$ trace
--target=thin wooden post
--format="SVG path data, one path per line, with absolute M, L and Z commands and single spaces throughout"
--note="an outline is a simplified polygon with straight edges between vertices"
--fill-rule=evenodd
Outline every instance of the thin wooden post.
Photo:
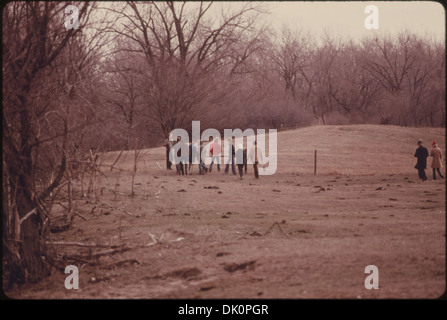
M 317 169 L 317 150 L 315 150 L 314 153 L 314 175 L 316 175 Z

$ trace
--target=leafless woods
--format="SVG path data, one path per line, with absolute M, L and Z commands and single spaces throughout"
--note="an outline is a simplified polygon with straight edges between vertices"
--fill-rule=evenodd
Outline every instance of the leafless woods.
M 3 10 L 2 58 L 3 108 L 2 125 L 3 155 L 2 161 L 3 189 L 3 248 L 10 282 L 36 281 L 48 274 L 51 260 L 44 241 L 48 232 L 48 214 L 56 197 L 62 188 L 70 188 L 72 181 L 88 173 L 98 174 L 95 153 L 99 151 L 131 149 L 159 145 L 174 128 L 191 129 L 191 120 L 200 120 L 204 126 L 221 130 L 225 128 L 284 128 L 320 124 L 376 123 L 409 126 L 445 126 L 445 45 L 407 33 L 394 36 L 372 37 L 357 41 L 330 35 L 317 39 L 304 31 L 285 27 L 279 33 L 269 26 L 266 19 L 268 13 L 259 2 L 240 2 L 231 6 L 222 3 L 188 2 L 129 2 L 10 2 Z M 79 29 L 67 29 L 64 24 L 67 4 L 76 5 L 79 10 Z M 72 203 L 69 197 L 67 211 L 71 213 Z

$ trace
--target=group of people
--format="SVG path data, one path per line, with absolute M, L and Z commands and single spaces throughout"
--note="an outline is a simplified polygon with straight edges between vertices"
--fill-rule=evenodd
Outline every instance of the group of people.
M 188 175 L 188 170 L 191 176 L 193 164 L 198 164 L 199 175 L 211 173 L 213 169 L 213 165 L 216 164 L 218 173 L 220 170 L 222 153 L 222 147 L 218 138 L 210 138 L 209 144 L 206 146 L 208 154 L 211 160 L 208 168 L 200 156 L 204 148 L 200 142 L 195 143 L 188 143 L 189 153 L 189 161 L 180 161 L 175 165 L 178 175 Z M 259 159 L 262 164 L 262 152 L 257 147 L 256 140 L 247 153 L 247 148 L 244 148 L 242 144 L 238 144 L 235 149 L 234 143 L 231 143 L 231 156 L 228 155 L 224 173 L 228 174 L 230 166 L 231 165 L 233 175 L 236 175 L 236 164 L 239 172 L 240 179 L 243 179 L 244 173 L 247 174 L 247 168 L 248 162 L 252 163 L 255 178 L 259 178 Z M 427 168 L 427 158 L 432 156 L 432 162 L 431 166 L 433 174 L 433 180 L 437 180 L 437 173 L 441 179 L 445 179 L 441 171 L 443 158 L 441 150 L 436 141 L 432 141 L 432 148 L 430 152 L 423 146 L 423 142 L 420 138 L 417 143 L 418 147 L 415 152 L 414 157 L 418 158 L 415 167 L 418 171 L 418 176 L 422 181 L 426 181 L 427 177 L 425 171 Z M 173 170 L 173 164 L 169 158 L 175 144 L 181 144 L 185 143 L 179 138 L 173 143 L 167 139 L 165 143 L 166 151 L 166 165 L 168 170 Z M 181 157 L 181 147 L 177 152 L 177 156 Z
M 165 141 L 166 153 L 166 166 L 168 170 L 173 170 L 173 165 L 175 165 L 176 170 L 178 175 L 188 175 L 188 169 L 191 176 L 192 172 L 192 166 L 197 163 L 198 167 L 199 175 L 203 175 L 212 172 L 214 164 L 215 164 L 219 173 L 221 168 L 220 168 L 222 156 L 222 147 L 218 138 L 212 138 L 211 136 L 209 143 L 204 147 L 200 142 L 194 143 L 187 143 L 189 150 L 189 161 L 181 161 L 175 164 L 170 160 L 172 159 L 173 145 L 186 143 L 181 140 L 179 136 L 174 143 L 168 140 Z M 244 173 L 247 174 L 247 167 L 249 162 L 253 164 L 253 169 L 255 178 L 259 178 L 259 161 L 260 159 L 262 164 L 262 154 L 261 150 L 257 148 L 257 144 L 255 140 L 247 152 L 247 148 L 244 148 L 242 144 L 238 144 L 235 149 L 234 143 L 231 143 L 231 156 L 227 154 L 228 161 L 225 164 L 224 174 L 228 174 L 230 166 L 231 165 L 233 175 L 237 175 L 236 166 L 239 174 L 240 179 L 243 179 Z M 204 148 L 211 159 L 211 161 L 208 168 L 201 157 L 202 152 Z M 181 157 L 181 145 L 179 145 L 176 156 Z
M 431 166 L 433 171 L 433 180 L 437 180 L 436 172 L 442 180 L 444 177 L 441 171 L 443 158 L 442 159 L 442 154 L 441 150 L 438 146 L 436 141 L 432 141 L 432 148 L 429 154 L 427 148 L 423 146 L 423 142 L 420 138 L 417 143 L 418 147 L 415 152 L 414 157 L 418 158 L 415 167 L 418 171 L 418 176 L 422 181 L 426 181 L 427 177 L 425 171 L 427 167 L 427 159 L 429 156 L 433 158 Z

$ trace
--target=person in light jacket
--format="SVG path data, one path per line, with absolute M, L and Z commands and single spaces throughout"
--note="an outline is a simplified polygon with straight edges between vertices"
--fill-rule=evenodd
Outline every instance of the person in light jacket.
M 436 173 L 437 171 L 441 179 L 445 179 L 440 169 L 442 168 L 442 159 L 443 161 L 441 149 L 437 145 L 436 141 L 433 141 L 432 146 L 432 148 L 430 152 L 430 157 L 432 157 L 432 162 L 431 166 L 433 171 L 433 180 L 437 180 Z

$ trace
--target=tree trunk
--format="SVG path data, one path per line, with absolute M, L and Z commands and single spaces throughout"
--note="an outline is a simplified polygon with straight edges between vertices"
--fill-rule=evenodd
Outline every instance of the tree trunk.
M 43 262 L 40 242 L 41 236 L 42 224 L 40 210 L 33 199 L 31 198 L 29 190 L 32 190 L 32 186 L 27 183 L 28 179 L 22 174 L 21 184 L 18 189 L 15 198 L 17 204 L 17 208 L 20 220 L 24 219 L 20 226 L 20 232 L 21 248 L 20 253 L 22 260 L 22 270 L 26 281 L 36 282 L 49 274 L 49 270 Z M 26 217 L 27 214 L 37 207 L 37 212 Z
M 42 225 L 38 211 L 36 214 L 33 214 L 23 221 L 21 228 L 22 251 L 23 259 L 23 267 L 26 279 L 31 282 L 36 282 L 49 275 L 49 271 L 42 259 L 42 253 L 40 243 L 40 233 Z M 21 209 L 30 208 L 31 211 L 34 203 L 24 195 L 22 194 L 19 201 L 23 201 L 21 205 L 19 205 L 19 214 Z
M 29 141 L 33 141 L 32 134 L 31 123 L 27 111 L 25 94 L 18 97 L 20 102 L 17 106 L 17 110 L 21 110 L 20 115 L 20 119 L 21 125 L 20 130 L 21 138 L 19 148 L 15 147 L 11 138 L 7 143 L 9 153 L 8 164 L 8 171 L 13 178 L 14 186 L 15 191 L 11 196 L 11 200 L 16 206 L 18 217 L 15 222 L 18 231 L 19 229 L 20 248 L 18 253 L 20 257 L 12 257 L 11 261 L 15 261 L 11 267 L 15 278 L 9 280 L 21 282 L 25 281 L 36 282 L 49 274 L 49 271 L 43 262 L 40 242 L 41 238 L 42 223 L 40 210 L 36 202 L 38 200 L 36 195 L 33 196 L 33 166 L 32 149 Z M 9 214 L 15 214 L 14 208 L 10 208 Z M 35 213 L 28 215 L 34 209 L 36 209 Z M 10 254 L 16 254 L 13 249 Z

